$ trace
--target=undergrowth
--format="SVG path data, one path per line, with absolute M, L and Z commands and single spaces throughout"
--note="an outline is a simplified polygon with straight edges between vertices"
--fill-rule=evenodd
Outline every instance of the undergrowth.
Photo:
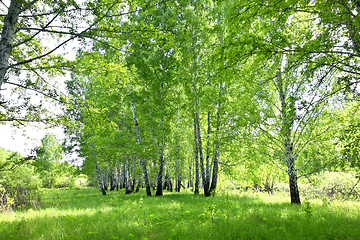
M 235 191 L 220 192 L 214 197 L 205 198 L 202 194 L 197 196 L 190 192 L 174 193 L 167 193 L 160 197 L 147 197 L 145 191 L 134 194 L 126 195 L 122 192 L 109 192 L 105 197 L 94 188 L 80 188 L 72 189 L 48 190 L 43 193 L 41 207 L 0 213 L 0 239 L 360 239 L 360 202 L 346 201 L 306 200 L 300 205 L 291 205 L 287 195 L 241 192 Z

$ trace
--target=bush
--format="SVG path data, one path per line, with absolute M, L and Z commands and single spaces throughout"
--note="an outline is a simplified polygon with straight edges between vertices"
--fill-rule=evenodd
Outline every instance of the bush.
M 87 175 L 81 174 L 75 178 L 75 187 L 81 188 L 82 187 L 88 187 L 89 185 L 89 181 Z
M 0 185 L 0 206 L 2 211 L 6 211 L 6 210 L 10 211 L 15 207 L 20 207 L 31 206 L 35 208 L 39 206 L 40 206 L 41 199 L 40 194 L 38 190 L 32 189 L 28 186 L 11 186 L 7 184 L 2 184 L 4 185 Z
M 299 189 L 300 193 L 307 197 L 311 198 L 324 197 L 331 199 L 341 199 L 358 198 L 360 191 L 360 183 L 357 184 L 359 180 L 356 176 L 356 172 L 327 172 L 329 171 L 312 176 L 311 178 L 299 180 Z
M 13 199 L 10 199 L 7 193 L 5 188 L 0 184 L 0 211 L 2 211 L 11 210 L 13 205 Z
M 29 205 L 35 207 L 40 204 L 39 188 L 41 181 L 38 176 L 35 175 L 34 167 L 32 165 L 33 161 L 30 159 L 27 161 L 17 153 L 4 150 L 5 149 L 0 148 L 0 166 L 2 166 L 2 170 L 0 176 L 0 204 L 1 210 L 10 210 L 15 207 L 23 207 Z M 12 169 L 11 171 L 5 169 Z M 20 165 L 19 162 L 23 162 Z
M 56 177 L 53 187 L 58 188 L 70 187 L 74 187 L 75 185 L 75 181 L 73 177 L 65 176 L 61 176 L 57 178 Z

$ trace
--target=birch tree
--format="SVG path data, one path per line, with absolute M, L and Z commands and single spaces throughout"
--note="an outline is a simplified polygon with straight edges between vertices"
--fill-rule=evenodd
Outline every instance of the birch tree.
M 309 165 L 316 166 L 322 159 L 321 153 L 310 146 L 329 140 L 325 134 L 331 126 L 321 126 L 319 120 L 321 115 L 325 113 L 329 103 L 334 104 L 337 100 L 335 96 L 342 88 L 336 84 L 336 78 L 339 74 L 338 69 L 333 64 L 343 56 L 336 54 L 333 38 L 326 43 L 325 37 L 328 32 L 323 26 L 317 25 L 312 11 L 306 11 L 305 6 L 310 10 L 312 6 L 307 6 L 305 2 L 288 2 L 282 2 L 278 5 L 270 5 L 264 2 L 234 4 L 236 17 L 231 19 L 231 29 L 227 41 L 232 50 L 229 54 L 230 61 L 234 61 L 243 68 L 251 70 L 243 75 L 258 87 L 254 87 L 253 99 L 260 104 L 262 115 L 261 120 L 255 123 L 257 129 L 254 133 L 258 141 L 256 146 L 252 146 L 268 156 L 270 161 L 286 172 L 288 176 L 291 202 L 297 204 L 301 202 L 296 179 L 314 172 L 305 167 Z M 314 150 L 313 154 L 305 155 L 310 149 Z M 328 59 L 332 59 L 332 64 Z

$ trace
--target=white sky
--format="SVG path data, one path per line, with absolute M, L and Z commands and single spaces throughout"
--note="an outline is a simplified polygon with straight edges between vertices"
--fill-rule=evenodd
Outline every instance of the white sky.
M 65 137 L 61 128 L 46 129 L 44 125 L 35 126 L 34 124 L 29 124 L 28 126 L 19 128 L 14 127 L 8 124 L 4 125 L 0 125 L 0 147 L 1 147 L 7 150 L 15 151 L 19 152 L 23 156 L 28 156 L 35 147 L 40 146 L 42 138 L 48 133 L 54 134 L 58 140 L 61 140 Z

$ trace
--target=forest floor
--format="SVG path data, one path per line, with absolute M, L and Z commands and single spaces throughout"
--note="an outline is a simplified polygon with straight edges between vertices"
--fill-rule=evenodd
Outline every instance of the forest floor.
M 124 191 L 110 192 L 104 197 L 96 188 L 83 188 L 79 189 L 53 189 L 44 191 L 40 206 L 33 208 L 0 213 L 0 239 L 138 239 L 360 239 L 360 201 L 332 201 L 308 200 L 299 205 L 293 205 L 289 203 L 289 197 L 281 194 L 270 195 L 262 193 L 253 193 L 233 191 L 219 193 L 214 197 L 207 198 L 202 195 L 196 196 L 188 191 L 177 193 L 165 192 L 164 196 L 158 197 L 147 197 L 144 190 L 135 194 L 125 195 Z

